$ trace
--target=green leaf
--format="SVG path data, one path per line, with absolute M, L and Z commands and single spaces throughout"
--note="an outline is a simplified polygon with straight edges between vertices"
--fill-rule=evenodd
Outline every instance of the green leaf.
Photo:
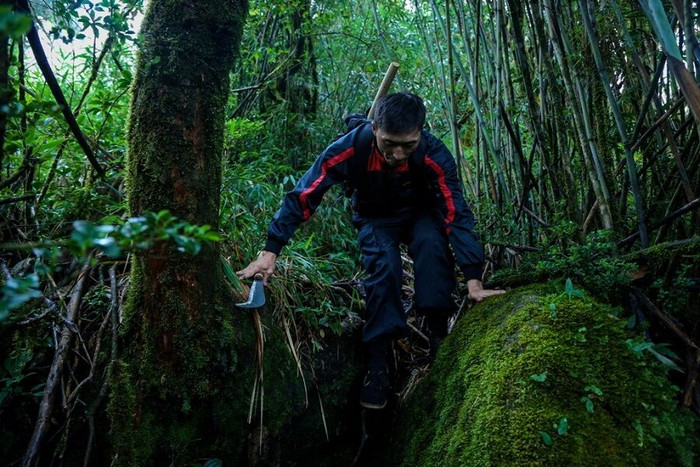
M 563 435 L 567 433 L 569 429 L 569 426 L 568 421 L 566 417 L 563 417 L 560 421 L 557 427 L 557 431 L 559 435 Z
M 567 278 L 565 286 L 565 290 L 567 294 L 570 298 L 574 296 L 581 298 L 583 297 L 583 292 L 577 289 L 575 289 L 571 280 L 571 279 Z
M 547 377 L 547 373 L 546 371 L 540 374 L 532 374 L 530 377 L 531 380 L 538 382 L 540 382 L 540 383 L 545 381 Z
M 550 446 L 552 446 L 553 442 L 551 437 L 548 433 L 543 431 L 539 431 L 539 434 L 541 438 L 545 445 Z
M 668 367 L 679 372 L 684 373 L 684 370 L 682 369 L 674 362 L 669 358 L 663 355 L 657 351 L 653 348 L 647 349 L 663 364 Z
M 572 282 L 570 278 L 567 278 L 565 285 L 565 290 L 568 296 L 570 297 L 573 295 L 574 291 L 573 283 Z
M 243 294 L 244 292 L 243 288 L 238 278 L 233 269 L 229 263 L 225 258 L 221 257 L 220 259 L 225 275 L 234 288 L 238 293 Z

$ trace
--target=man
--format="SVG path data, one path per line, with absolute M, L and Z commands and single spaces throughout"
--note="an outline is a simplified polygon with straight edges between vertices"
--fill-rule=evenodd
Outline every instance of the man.
M 290 193 L 285 196 L 281 207 L 270 223 L 265 248 L 258 258 L 237 274 L 243 279 L 262 272 L 265 284 L 274 271 L 276 258 L 297 227 L 311 216 L 320 203 L 325 192 L 334 184 L 344 182 L 353 189 L 353 223 L 358 230 L 358 240 L 367 277 L 365 282 L 367 319 L 361 335 L 368 355 L 368 369 L 360 395 L 361 406 L 378 410 L 386 405 L 389 384 L 387 362 L 391 339 L 405 335 L 407 325 L 401 298 L 402 270 L 400 244 L 405 244 L 414 263 L 415 308 L 427 318 L 432 356 L 440 341 L 447 335 L 447 319 L 457 308 L 451 296 L 456 284 L 451 246 L 459 266 L 466 278 L 470 298 L 477 301 L 505 291 L 482 289 L 483 250 L 474 231 L 474 217 L 465 201 L 453 157 L 443 143 L 423 129 L 426 111 L 422 100 L 416 95 L 404 92 L 386 95 L 377 103 L 374 122 L 362 124 L 327 147 Z

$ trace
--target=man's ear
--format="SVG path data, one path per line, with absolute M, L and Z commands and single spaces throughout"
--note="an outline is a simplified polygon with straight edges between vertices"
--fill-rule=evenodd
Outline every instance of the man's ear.
M 378 128 L 375 122 L 372 122 L 371 125 L 372 130 L 374 135 L 376 136 L 376 135 Z

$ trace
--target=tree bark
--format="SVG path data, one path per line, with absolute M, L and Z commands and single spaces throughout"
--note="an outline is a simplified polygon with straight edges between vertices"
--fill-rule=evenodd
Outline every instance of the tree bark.
M 158 244 L 149 251 L 136 255 L 132 264 L 131 288 L 124 314 L 128 347 L 124 358 L 115 369 L 110 409 L 116 464 L 140 465 L 169 460 L 181 464 L 184 455 L 198 449 L 207 450 L 217 440 L 205 434 L 216 426 L 215 396 L 232 375 L 237 360 L 234 327 L 223 307 L 230 302 L 221 268 L 218 245 L 205 245 L 197 256 L 187 255 L 166 244 Z M 247 0 L 206 0 L 195 2 L 180 0 L 153 0 L 149 4 L 141 30 L 142 40 L 136 69 L 128 130 L 128 199 L 130 215 L 137 216 L 149 211 L 168 210 L 177 217 L 193 224 L 208 224 L 216 230 L 218 226 L 225 110 L 229 89 L 229 74 L 236 56 L 248 7 Z M 245 413 L 245 402 L 241 402 L 239 413 Z

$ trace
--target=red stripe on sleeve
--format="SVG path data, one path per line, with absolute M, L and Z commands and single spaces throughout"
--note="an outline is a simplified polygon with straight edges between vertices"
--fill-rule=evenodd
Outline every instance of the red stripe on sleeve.
M 342 162 L 351 157 L 354 153 L 354 147 L 351 147 L 323 162 L 322 164 L 320 176 L 306 189 L 300 194 L 299 198 L 303 213 L 304 220 L 308 220 L 311 215 L 311 211 L 308 205 L 308 198 L 323 181 L 326 178 L 328 169 Z
M 432 168 L 438 174 L 438 183 L 446 204 L 447 210 L 447 214 L 444 220 L 448 226 L 454 219 L 455 215 L 455 207 L 452 194 L 446 183 L 444 170 L 433 160 L 426 155 L 425 160 L 426 164 Z

